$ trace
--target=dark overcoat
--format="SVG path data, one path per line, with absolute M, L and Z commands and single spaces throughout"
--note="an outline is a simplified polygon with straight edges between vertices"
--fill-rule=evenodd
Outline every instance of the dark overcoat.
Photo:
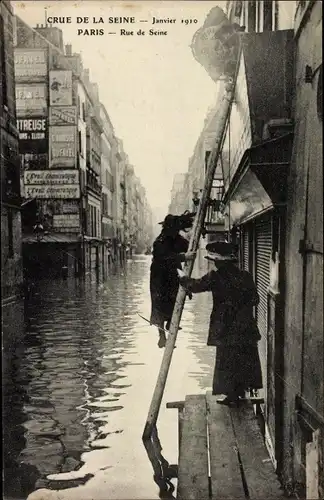
M 177 269 L 182 269 L 181 262 L 185 259 L 183 254 L 187 252 L 189 243 L 186 239 L 179 234 L 173 235 L 162 232 L 154 242 L 152 254 L 153 258 L 150 270 L 150 285 L 151 303 L 152 307 L 150 320 L 152 324 L 160 324 L 161 321 L 167 321 L 171 320 L 173 310 L 179 286 L 179 278 L 177 273 Z
M 213 270 L 208 273 L 199 279 L 194 279 L 186 277 L 181 278 L 181 284 L 189 291 L 195 293 L 208 291 L 212 292 L 213 298 L 213 307 L 210 319 L 209 331 L 207 344 L 211 346 L 220 346 L 250 343 L 255 343 L 261 338 L 253 312 L 253 306 L 257 305 L 259 301 L 257 290 L 251 275 L 247 271 L 243 271 L 231 263 L 229 263 L 217 270 Z

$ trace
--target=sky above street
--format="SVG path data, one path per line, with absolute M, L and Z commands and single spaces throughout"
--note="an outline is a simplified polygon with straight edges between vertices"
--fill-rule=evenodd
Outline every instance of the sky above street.
M 202 129 L 208 108 L 215 103 L 216 85 L 193 57 L 190 46 L 194 32 L 202 25 L 209 10 L 216 5 L 223 7 L 223 2 L 203 1 L 132 1 L 114 2 L 106 0 L 84 0 L 80 2 L 62 0 L 34 1 L 28 0 L 24 2 L 12 2 L 15 13 L 31 26 L 45 22 L 45 7 L 48 17 L 71 17 L 71 23 L 54 24 L 63 30 L 64 44 L 71 43 L 73 52 L 81 52 L 84 66 L 89 68 L 91 81 L 98 83 L 101 102 L 105 105 L 114 126 L 116 135 L 123 140 L 124 148 L 135 171 L 146 190 L 149 204 L 158 219 L 166 213 L 170 200 L 170 193 L 174 174 L 186 171 L 197 140 Z M 112 16 L 135 16 L 136 23 L 132 25 L 108 24 L 107 19 Z M 105 34 L 101 36 L 78 35 L 78 29 L 104 29 Z M 158 23 L 151 25 L 153 16 L 158 19 L 176 19 L 175 23 Z M 165 35 L 150 36 L 147 32 L 151 29 L 169 32 Z M 77 24 L 76 17 L 89 17 L 89 24 Z M 120 29 L 133 30 L 134 35 L 120 35 Z M 182 24 L 181 20 L 197 19 L 197 23 Z M 93 16 L 98 21 L 101 16 L 106 23 L 93 24 Z M 144 36 L 135 35 L 139 29 L 146 31 Z M 142 24 L 140 20 L 149 20 Z

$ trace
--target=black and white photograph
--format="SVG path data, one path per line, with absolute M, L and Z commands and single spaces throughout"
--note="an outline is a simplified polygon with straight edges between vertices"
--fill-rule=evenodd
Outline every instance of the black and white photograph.
M 1 301 L 2 323 L 2 497 L 6 500 L 285 500 L 324 500 L 324 417 L 322 27 L 322 0 L 235 0 L 0 0 Z

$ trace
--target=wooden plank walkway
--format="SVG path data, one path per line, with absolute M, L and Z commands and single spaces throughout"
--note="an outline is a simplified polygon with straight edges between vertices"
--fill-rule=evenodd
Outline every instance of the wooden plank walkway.
M 218 500 L 241 499 L 245 498 L 267 500 L 277 500 L 283 497 L 283 493 L 266 449 L 253 409 L 251 401 L 246 401 L 237 408 L 231 408 L 218 404 L 215 397 L 208 393 L 204 395 L 187 396 L 184 402 L 168 403 L 167 408 L 178 408 L 179 414 L 179 458 L 177 500 Z

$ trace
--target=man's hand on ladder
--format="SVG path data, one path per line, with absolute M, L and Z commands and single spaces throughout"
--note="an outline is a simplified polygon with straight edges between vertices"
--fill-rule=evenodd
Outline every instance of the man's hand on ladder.
M 196 251 L 193 251 L 185 253 L 185 261 L 187 262 L 191 260 L 194 260 L 197 253 Z

